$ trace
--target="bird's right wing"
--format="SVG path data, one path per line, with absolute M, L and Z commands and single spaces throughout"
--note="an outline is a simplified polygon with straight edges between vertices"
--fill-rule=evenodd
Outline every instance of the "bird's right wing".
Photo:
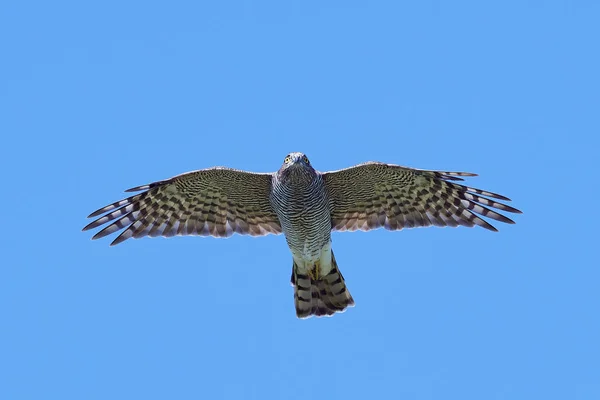
M 497 229 L 483 219 L 479 215 L 507 223 L 515 222 L 490 208 L 518 214 L 521 211 L 493 199 L 509 201 L 506 197 L 490 192 L 461 185 L 454 182 L 463 181 L 462 177 L 477 176 L 471 173 L 432 171 L 415 169 L 394 165 L 375 162 L 370 162 L 341 170 L 323 173 L 323 177 L 328 195 L 332 212 L 332 229 L 340 231 L 349 230 L 367 230 L 383 227 L 390 230 L 433 225 L 454 227 L 459 225 L 471 227 L 477 225 L 493 231 Z
M 277 234 L 282 232 L 278 218 L 269 201 L 271 187 L 272 175 L 254 173 L 219 167 L 189 172 L 169 179 L 133 188 L 127 192 L 143 191 L 143 192 L 104 207 L 90 214 L 88 218 L 101 216 L 82 229 L 85 231 L 109 223 L 91 239 L 98 239 L 120 230 L 125 229 L 110 245 L 116 245 L 130 238 L 150 236 L 198 235 L 207 236 L 226 237 L 235 233 L 254 235 Z

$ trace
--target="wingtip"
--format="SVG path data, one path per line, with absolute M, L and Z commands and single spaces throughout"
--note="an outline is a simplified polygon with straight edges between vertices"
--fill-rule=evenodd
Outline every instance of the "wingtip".
M 102 209 L 99 209 L 95 211 L 88 215 L 87 218 L 93 218 L 102 214 L 103 214 Z
M 478 175 L 479 174 L 468 172 L 438 172 L 439 175 L 445 179 L 451 180 L 454 181 L 464 181 L 463 177 L 477 177 Z
M 82 232 L 88 231 L 89 230 L 93 228 L 92 224 L 96 221 L 92 221 L 92 222 L 88 224 L 82 228 Z
M 150 189 L 158 184 L 161 184 L 166 181 L 160 181 L 158 182 L 157 182 L 149 184 L 141 185 L 127 189 L 125 192 L 137 192 Z
M 124 242 L 125 241 L 131 237 L 124 236 L 124 234 L 128 231 L 126 230 L 122 232 L 110 243 L 110 247 L 112 247 Z

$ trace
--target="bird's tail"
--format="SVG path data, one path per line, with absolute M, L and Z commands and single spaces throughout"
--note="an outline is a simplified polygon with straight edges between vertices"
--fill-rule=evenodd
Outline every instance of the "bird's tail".
M 337 312 L 341 312 L 354 305 L 354 301 L 346 286 L 345 281 L 337 266 L 336 261 L 332 251 L 332 270 L 326 275 L 313 279 L 310 275 L 301 273 L 299 271 L 296 263 L 294 261 L 291 282 L 294 287 L 294 296 L 296 312 L 298 318 L 307 318 L 313 315 L 320 316 L 330 316 Z

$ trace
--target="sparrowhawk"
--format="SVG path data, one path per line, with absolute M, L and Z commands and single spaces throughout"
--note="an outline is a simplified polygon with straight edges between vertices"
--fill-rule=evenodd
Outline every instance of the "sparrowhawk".
M 521 211 L 495 200 L 511 201 L 504 196 L 458 184 L 465 177 L 477 176 L 473 173 L 430 171 L 377 162 L 369 162 L 337 171 L 321 172 L 314 169 L 305 155 L 297 152 L 287 155 L 280 169 L 273 173 L 254 173 L 222 167 L 203 169 L 127 190 L 127 192 L 142 192 L 94 211 L 89 217 L 100 217 L 84 227 L 84 231 L 108 224 L 91 239 L 98 239 L 123 229 L 110 245 L 116 245 L 130 238 L 183 235 L 227 237 L 235 233 L 257 236 L 284 233 L 293 258 L 291 283 L 294 287 L 295 308 L 298 317 L 331 315 L 355 304 L 338 268 L 331 246 L 331 231 L 369 230 L 381 227 L 390 230 L 429 226 L 479 226 L 496 232 L 494 227 L 479 216 L 506 223 L 515 223 L 491 208 L 516 214 Z

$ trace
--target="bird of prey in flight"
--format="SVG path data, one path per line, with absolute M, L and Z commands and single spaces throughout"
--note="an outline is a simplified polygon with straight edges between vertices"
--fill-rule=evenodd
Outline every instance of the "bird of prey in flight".
M 510 201 L 508 197 L 456 183 L 476 174 L 423 170 L 377 162 L 369 162 L 337 171 L 321 172 L 315 170 L 304 153 L 293 152 L 286 156 L 280 169 L 273 173 L 256 173 L 221 167 L 198 170 L 127 190 L 140 193 L 101 208 L 88 216 L 99 217 L 82 229 L 87 230 L 107 225 L 91 238 L 97 239 L 122 230 L 110 245 L 116 245 L 130 238 L 184 235 L 227 237 L 235 233 L 257 236 L 284 233 L 293 261 L 291 282 L 294 288 L 295 309 L 298 318 L 331 315 L 355 304 L 339 269 L 331 247 L 331 231 L 369 230 L 383 227 L 389 230 L 430 226 L 479 226 L 492 231 L 497 229 L 481 217 L 512 224 L 512 220 L 494 210 L 516 213 L 522 212 L 497 200 Z

